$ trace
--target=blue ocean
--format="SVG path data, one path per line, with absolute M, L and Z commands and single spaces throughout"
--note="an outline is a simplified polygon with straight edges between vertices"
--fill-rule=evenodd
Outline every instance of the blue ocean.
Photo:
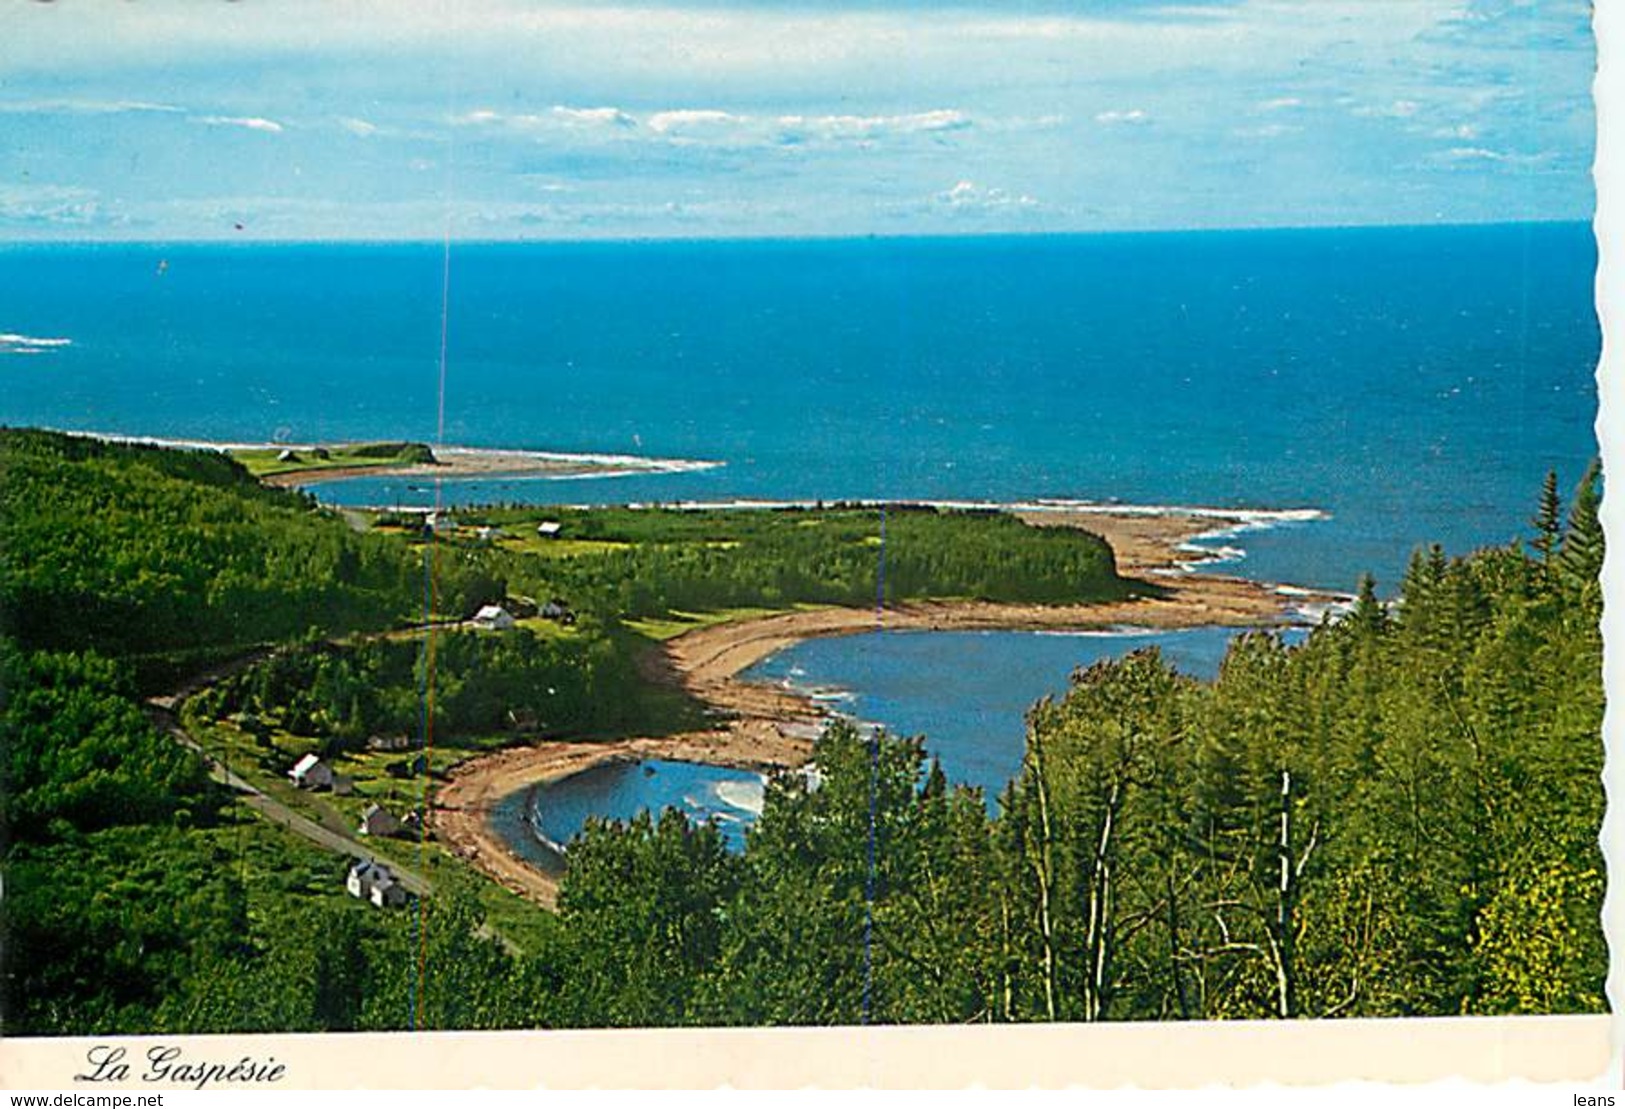
M 761 498 L 1063 499 L 1323 510 L 1329 518 L 1247 535 L 1240 574 L 1347 591 L 1367 569 L 1391 587 L 1416 545 L 1436 540 L 1459 552 L 1521 534 L 1548 468 L 1571 485 L 1596 451 L 1594 239 L 1584 224 L 895 240 L 452 245 L 447 283 L 440 245 L 14 246 L 0 249 L 0 422 L 139 435 L 232 441 L 437 438 L 441 339 L 446 340 L 445 443 L 721 461 L 703 472 L 595 480 L 478 482 L 445 487 L 447 499 L 586 503 Z M 321 496 L 346 503 L 404 503 L 428 497 L 397 479 L 322 485 Z
M 631 477 L 445 483 L 445 500 L 556 503 L 876 498 L 1012 502 L 1048 499 L 1317 512 L 1223 541 L 1246 552 L 1224 570 L 1272 581 L 1349 591 L 1367 570 L 1391 590 L 1416 547 L 1435 540 L 1455 554 L 1524 535 L 1547 470 L 1569 488 L 1594 455 L 1600 330 L 1593 307 L 1595 243 L 1587 225 L 1547 225 L 897 240 L 452 245 L 448 262 L 439 245 L 0 247 L 0 423 L 192 440 L 438 439 L 450 444 L 721 462 L 709 470 Z M 756 677 L 836 692 L 852 716 L 926 738 L 952 777 L 995 793 L 1020 764 L 1024 708 L 1095 657 L 1153 643 L 1192 673 L 1212 672 L 1230 632 L 1207 630 L 1123 638 L 1050 638 L 1017 633 L 857 636 L 805 643 L 760 666 Z M 744 787 L 731 773 L 673 764 L 651 774 L 620 767 L 538 795 L 538 820 L 562 840 L 591 812 L 615 816 L 666 803 L 721 820 L 734 841 L 752 813 L 726 801 Z M 397 478 L 316 485 L 333 504 L 423 503 L 434 494 Z

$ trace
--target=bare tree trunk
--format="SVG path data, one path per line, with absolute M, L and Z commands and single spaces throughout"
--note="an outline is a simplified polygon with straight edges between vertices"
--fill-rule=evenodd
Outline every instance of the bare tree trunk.
M 1189 1020 L 1190 1016 L 1179 955 L 1181 948 L 1181 926 L 1178 911 L 1178 892 L 1175 887 L 1174 877 L 1171 871 L 1166 875 L 1166 921 L 1168 932 L 1168 967 L 1180 1020 Z
M 1113 893 L 1112 842 L 1121 795 L 1121 784 L 1114 781 L 1109 794 L 1096 847 L 1090 881 L 1085 950 L 1088 956 L 1088 972 L 1084 985 L 1084 1021 L 1095 1021 L 1101 1018 L 1106 1000 L 1110 942 L 1111 902 Z
M 1013 1021 L 1014 1017 L 1010 937 L 1011 932 L 1009 903 L 1003 889 L 1005 883 L 1001 882 L 1000 902 L 1001 924 L 1001 959 L 1000 963 L 1001 997 L 1003 1019 L 1007 1022 Z
M 1273 949 L 1277 981 L 1277 1015 L 1283 1019 L 1296 1016 L 1296 979 L 1294 961 L 1294 949 L 1296 878 L 1291 841 L 1291 774 L 1284 767 L 1280 773 L 1281 784 L 1277 849 L 1279 868 L 1279 879 Z
M 1047 783 L 1044 776 L 1041 743 L 1035 728 L 1032 738 L 1032 747 L 1034 762 L 1034 780 L 1039 806 L 1041 838 L 1041 848 L 1037 859 L 1032 861 L 1039 888 L 1040 929 L 1043 947 L 1043 983 L 1047 1019 L 1054 1022 L 1057 1018 L 1056 993 L 1056 958 L 1051 903 L 1051 891 L 1053 880 L 1053 841 L 1049 810 Z

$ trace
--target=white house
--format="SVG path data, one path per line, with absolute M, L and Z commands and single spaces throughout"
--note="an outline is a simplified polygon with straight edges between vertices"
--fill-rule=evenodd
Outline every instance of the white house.
M 370 860 L 358 860 L 350 869 L 346 882 L 346 888 L 351 895 L 370 902 L 378 908 L 397 907 L 406 903 L 407 892 L 393 873 L 388 867 Z
M 297 762 L 288 773 L 290 779 L 298 788 L 311 789 L 331 788 L 334 782 L 334 775 L 330 766 L 323 762 L 314 754 L 307 754 Z
M 501 534 L 497 528 L 490 526 L 481 526 L 477 528 L 476 535 L 479 541 L 488 543 L 494 541 Z
M 516 625 L 516 620 L 506 609 L 498 605 L 485 605 L 475 615 L 472 622 L 478 627 L 490 630 L 502 631 L 513 629 Z
M 555 521 L 544 521 L 538 525 L 537 530 L 538 535 L 544 538 L 557 538 L 562 530 L 562 523 Z
M 401 822 L 381 806 L 373 804 L 365 810 L 358 829 L 359 834 L 365 836 L 392 836 L 398 834 L 402 828 Z

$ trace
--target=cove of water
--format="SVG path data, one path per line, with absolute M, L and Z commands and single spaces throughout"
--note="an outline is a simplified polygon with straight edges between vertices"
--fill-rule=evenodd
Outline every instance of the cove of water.
M 981 788 L 991 810 L 999 792 L 1020 771 L 1025 739 L 1025 712 L 1044 696 L 1064 694 L 1071 671 L 1105 659 L 1116 659 L 1143 648 L 1155 646 L 1177 671 L 1208 680 L 1216 675 L 1226 649 L 1238 628 L 1202 627 L 1176 631 L 1116 631 L 1065 633 L 1012 631 L 899 631 L 803 640 L 745 671 L 746 679 L 777 683 L 808 691 L 840 714 L 900 735 L 925 735 L 927 752 L 938 759 L 950 782 Z M 1307 629 L 1287 629 L 1287 642 L 1301 641 Z
M 525 842 L 527 857 L 547 856 L 548 848 L 537 839 L 536 832 L 554 844 L 565 845 L 582 831 L 590 817 L 627 822 L 641 811 L 661 812 L 673 807 L 695 821 L 709 821 L 716 826 L 729 850 L 743 850 L 745 829 L 762 810 L 764 778 L 758 773 L 670 760 L 650 759 L 641 761 L 605 763 L 581 773 L 534 789 L 528 812 L 523 808 L 529 789 L 505 801 L 506 818 L 498 816 L 498 826 L 511 842 Z
M 834 713 L 902 735 L 924 734 L 928 753 L 938 759 L 951 782 L 979 787 L 991 813 L 1005 784 L 1020 771 L 1025 735 L 1024 713 L 1042 696 L 1063 694 L 1072 670 L 1154 645 L 1177 670 L 1198 678 L 1212 679 L 1237 628 L 1204 627 L 1177 631 L 1116 631 L 1065 633 L 1009 631 L 895 631 L 810 639 L 787 648 L 745 671 L 745 679 L 783 685 L 808 693 Z M 533 826 L 559 844 L 578 834 L 591 815 L 624 821 L 642 810 L 678 809 L 694 819 L 714 821 L 731 850 L 742 849 L 745 831 L 761 810 L 762 777 L 749 772 L 687 763 L 650 760 L 640 763 L 610 763 L 534 791 Z M 520 823 L 524 792 L 507 801 L 497 823 L 510 839 L 524 840 L 520 850 L 546 855 L 529 828 Z M 1308 629 L 1284 630 L 1287 642 L 1301 642 Z

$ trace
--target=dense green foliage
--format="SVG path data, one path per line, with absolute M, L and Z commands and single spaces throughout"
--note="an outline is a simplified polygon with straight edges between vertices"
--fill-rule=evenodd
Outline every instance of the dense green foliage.
M 563 542 L 586 540 L 607 545 L 590 557 L 508 560 L 502 570 L 509 582 L 538 596 L 561 594 L 581 608 L 627 618 L 658 616 L 674 610 L 690 611 L 751 606 L 775 607 L 801 603 L 872 606 L 879 595 L 882 572 L 887 602 L 949 597 L 1011 602 L 1070 603 L 1124 597 L 1130 586 L 1117 576 L 1111 548 L 1097 536 L 1072 529 L 1031 527 L 1007 514 L 893 506 L 886 512 L 883 561 L 881 555 L 882 527 L 879 509 L 849 507 L 701 512 L 666 509 L 601 509 L 565 511 L 558 515 Z M 466 523 L 488 520 L 501 524 L 521 517 L 516 512 L 491 511 L 463 515 Z
M 0 719 L 5 878 L 0 1005 L 8 1035 L 514 1026 L 544 1019 L 526 983 L 553 973 L 545 944 L 557 929 L 544 914 L 539 951 L 511 957 L 495 940 L 479 937 L 480 911 L 466 895 L 435 897 L 420 914 L 378 914 L 342 893 L 347 859 L 319 852 L 236 806 L 208 782 L 198 758 L 157 730 L 131 701 L 123 667 L 92 654 L 22 653 L 7 645 L 0 656 L 6 701 Z M 420 981 L 420 944 L 435 970 Z
M 422 609 L 420 557 L 385 537 L 360 535 L 301 494 L 264 487 L 238 464 L 216 452 L 167 450 L 42 432 L 0 429 L 0 632 L 30 648 L 97 651 L 113 657 L 215 647 L 222 650 L 297 637 L 312 627 L 330 634 L 397 623 Z M 442 608 L 461 615 L 489 597 L 494 586 L 469 560 L 443 557 L 437 569 Z
M 1238 640 L 1212 685 L 1176 676 L 1153 650 L 1076 674 L 1067 695 L 1032 710 L 1025 768 L 991 822 L 974 794 L 946 790 L 916 741 L 865 742 L 849 730 L 832 729 L 817 749 L 823 788 L 778 783 L 739 863 L 680 848 L 669 821 L 590 829 L 566 877 L 565 920 L 596 991 L 559 1012 L 583 1023 L 787 1023 L 1385 1016 L 1601 1011 L 1608 952 L 1601 927 L 1602 705 L 1595 474 L 1586 477 L 1565 531 L 1533 556 L 1497 549 L 1452 562 L 1435 548 L 1417 556 L 1391 612 L 1366 587 L 1354 612 L 1293 649 L 1264 633 Z M 869 979 L 863 973 L 865 920 L 871 921 Z M 872 804 L 876 868 L 866 865 Z
M 171 820 L 178 812 L 182 799 L 200 792 L 204 779 L 198 761 L 151 725 L 129 697 L 129 681 L 123 668 L 95 654 L 22 653 L 0 640 L 0 689 L 5 690 L 5 711 L 0 724 L 0 822 L 15 836 L 31 839 L 53 838 L 66 827 L 88 832 L 118 824 Z
M 138 702 L 134 668 L 154 652 L 279 642 L 280 648 L 201 694 L 202 714 L 250 713 L 345 748 L 376 732 L 416 732 L 426 657 L 422 637 L 341 634 L 386 627 L 420 612 L 425 561 L 446 575 L 447 610 L 509 589 L 568 597 L 583 619 L 572 631 L 436 632 L 437 725 L 449 730 L 586 732 L 648 722 L 631 661 L 640 644 L 618 617 L 709 605 L 874 599 L 876 512 L 563 513 L 568 539 L 601 545 L 569 557 L 361 535 L 299 496 L 262 488 L 222 457 L 1 432 L 0 802 L 6 882 L 2 1010 L 8 1034 L 783 1023 L 1171 1019 L 1596 1011 L 1603 1007 L 1600 572 L 1597 473 L 1587 474 L 1566 513 L 1547 489 L 1528 546 L 1449 560 L 1437 548 L 1418 553 L 1392 606 L 1366 581 L 1352 613 L 1291 649 L 1264 633 L 1239 640 L 1210 685 L 1175 675 L 1153 651 L 1075 674 L 1067 694 L 1032 709 L 1024 770 L 990 819 L 977 793 L 948 787 L 921 742 L 830 729 L 816 750 L 819 786 L 793 775 L 773 782 L 743 855 L 675 814 L 591 828 L 572 849 L 558 917 L 532 912 L 522 930 L 496 933 L 482 911 L 485 884 L 450 861 L 435 873 L 435 892 L 409 912 L 378 913 L 341 892 L 346 861 L 288 835 L 208 782 L 202 762 L 154 724 Z M 1121 589 L 1096 541 L 993 517 L 927 511 L 889 514 L 886 551 L 893 599 L 932 595 L 1071 600 Z
M 1290 651 L 1263 634 L 1238 642 L 1213 687 L 1180 682 L 1149 655 L 1080 675 L 1067 699 L 1035 711 L 1027 767 L 1012 793 L 1008 835 L 1024 864 L 1014 890 L 1022 916 L 1035 922 L 1014 1007 L 1017 1015 L 1059 1018 L 1374 1016 L 1600 1009 L 1607 957 L 1599 920 L 1603 867 L 1597 839 L 1603 809 L 1599 605 L 1515 551 L 1493 551 L 1447 563 L 1435 549 L 1412 566 L 1395 616 L 1363 610 Z
M 640 709 L 641 678 L 627 650 L 618 648 L 613 637 L 595 628 L 584 628 L 567 638 L 542 636 L 522 627 L 499 635 L 464 629 L 437 632 L 434 645 L 436 730 L 445 735 L 475 735 L 516 731 L 551 734 L 591 734 L 633 725 Z M 407 638 L 371 638 L 344 647 L 320 641 L 278 651 L 242 673 L 223 680 L 195 700 L 194 709 L 214 718 L 243 713 L 276 721 L 289 732 L 329 737 L 329 752 L 356 749 L 371 735 L 411 735 L 420 731 L 429 648 L 422 636 Z

